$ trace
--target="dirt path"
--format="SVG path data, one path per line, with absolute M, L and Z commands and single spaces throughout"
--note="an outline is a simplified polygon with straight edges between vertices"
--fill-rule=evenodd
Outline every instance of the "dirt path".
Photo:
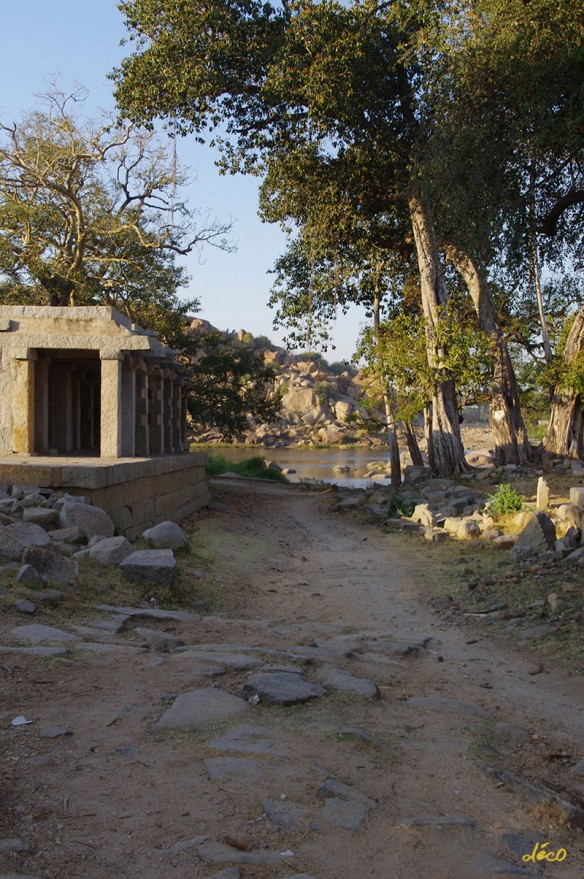
M 419 598 L 433 589 L 430 577 L 387 536 L 330 511 L 330 496 L 235 481 L 214 487 L 215 499 L 227 507 L 195 523 L 189 567 L 195 589 L 218 593 L 228 612 L 167 618 L 160 608 L 145 615 L 95 610 L 84 620 L 63 622 L 63 628 L 77 640 L 63 645 L 69 653 L 50 657 L 11 652 L 0 655 L 2 763 L 3 779 L 0 789 L 0 876 L 174 879 L 281 879 L 298 876 L 320 879 L 400 879 L 509 876 L 583 877 L 584 857 L 582 830 L 562 823 L 566 813 L 572 825 L 583 824 L 584 783 L 569 769 L 582 755 L 584 692 L 580 679 L 538 672 L 534 660 L 488 638 L 481 632 L 444 623 Z M 281 686 L 325 688 L 329 693 L 286 708 L 269 704 L 262 687 L 274 685 L 274 673 Z M 17 629 L 23 618 L 3 618 L 1 644 L 23 647 L 29 636 Z M 567 850 L 562 863 L 523 862 L 521 857 L 547 841 L 549 851 Z M 185 642 L 177 649 L 143 648 L 163 631 Z M 33 850 L 1 853 L 5 839 L 16 839 Z M 34 721 L 30 726 L 10 726 L 17 714 Z M 249 689 L 250 701 L 240 699 L 245 684 L 256 675 Z M 34 622 L 58 625 L 56 616 Z

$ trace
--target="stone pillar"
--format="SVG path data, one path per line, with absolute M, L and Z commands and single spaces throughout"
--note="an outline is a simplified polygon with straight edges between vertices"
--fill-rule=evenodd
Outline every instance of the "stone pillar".
M 18 352 L 14 351 L 11 361 L 12 430 L 12 448 L 14 453 L 19 454 L 30 455 L 34 453 L 34 362 L 37 353 L 29 349 L 24 349 Z
M 49 363 L 47 359 L 37 360 L 35 367 L 35 376 L 34 383 L 35 387 L 34 398 L 34 417 L 35 425 L 34 452 L 47 455 L 50 451 L 49 442 Z
M 122 412 L 122 455 L 125 457 L 135 457 L 136 451 L 136 374 L 130 362 L 126 359 L 123 363 L 122 370 L 122 398 L 121 402 Z
M 155 363 L 149 370 L 148 376 L 149 386 L 149 405 L 150 455 L 159 455 L 163 453 L 164 449 L 163 399 L 163 384 L 160 367 Z
M 122 357 L 121 353 L 100 352 L 101 366 L 101 396 L 100 439 L 100 458 L 119 458 L 122 454 L 122 423 L 121 410 L 122 388 Z
M 179 378 L 175 378 L 172 387 L 173 398 L 172 419 L 172 449 L 174 453 L 178 453 L 182 452 L 181 430 L 182 404 L 182 383 Z
M 149 384 L 147 371 L 143 360 L 141 357 L 135 364 L 136 371 L 135 375 L 136 389 L 135 424 L 135 455 L 139 457 L 148 457 L 150 453 L 149 414 Z
M 172 435 L 173 409 L 173 373 L 170 369 L 162 371 L 163 401 L 163 427 L 164 449 L 164 454 L 170 454 L 174 451 Z
M 188 397 L 188 391 L 184 383 L 181 389 L 181 410 L 180 433 L 180 439 L 181 451 L 185 451 L 187 443 L 187 415 L 188 409 L 187 405 Z

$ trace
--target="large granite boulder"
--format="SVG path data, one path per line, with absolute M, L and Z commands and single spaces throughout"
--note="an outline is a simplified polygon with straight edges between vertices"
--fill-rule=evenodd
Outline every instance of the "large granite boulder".
M 14 523 L 0 527 L 0 558 L 15 560 L 19 560 L 27 547 L 40 546 L 47 546 L 52 542 L 46 531 L 41 527 L 33 523 Z
M 101 535 L 108 538 L 114 536 L 115 528 L 113 521 L 106 512 L 99 508 L 82 503 L 75 503 L 68 500 L 60 510 L 60 523 L 63 528 L 69 528 L 76 527 L 83 533 L 88 540 L 95 535 Z
M 143 532 L 142 537 L 153 547 L 157 549 L 167 548 L 170 549 L 178 549 L 187 546 L 187 540 L 180 526 L 174 522 L 170 521 L 165 521 Z
M 88 549 L 87 554 L 92 560 L 104 565 L 118 566 L 128 556 L 133 552 L 132 544 L 123 536 L 116 537 L 106 538 L 100 539 L 96 542 Z
M 555 525 L 547 513 L 540 511 L 533 515 L 515 542 L 511 552 L 514 557 L 519 560 L 555 549 L 556 537 Z
M 23 565 L 30 565 L 35 568 L 48 585 L 65 586 L 75 581 L 79 573 L 79 568 L 77 562 L 47 548 L 34 546 L 26 548 L 22 557 Z

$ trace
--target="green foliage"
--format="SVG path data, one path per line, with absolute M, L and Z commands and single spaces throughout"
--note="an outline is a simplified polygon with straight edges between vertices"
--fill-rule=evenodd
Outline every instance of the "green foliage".
M 393 493 L 389 495 L 387 503 L 387 514 L 388 518 L 411 517 L 415 507 L 415 502 L 410 498 L 405 497 L 399 494 Z
M 288 481 L 281 471 L 267 465 L 266 459 L 260 456 L 254 456 L 239 462 L 233 462 L 221 455 L 212 453 L 208 455 L 208 461 L 206 467 L 206 474 L 211 477 L 218 476 L 226 472 L 234 472 L 242 476 L 250 478 L 259 478 L 277 481 L 287 483 Z
M 170 147 L 150 132 L 132 125 L 121 126 L 106 114 L 91 120 L 80 118 L 79 108 L 86 94 L 65 95 L 55 88 L 45 96 L 41 105 L 16 124 L 0 126 L 0 290 L 5 302 L 62 306 L 98 304 L 114 306 L 144 327 L 158 332 L 165 341 L 175 342 L 187 312 L 197 307 L 197 301 L 181 302 L 176 292 L 189 281 L 185 271 L 175 264 L 175 257 L 209 242 L 226 248 L 225 234 L 230 226 L 212 221 L 198 226 L 197 211 L 189 209 L 180 195 L 186 172 L 174 162 Z
M 497 515 L 503 515 L 521 511 L 524 506 L 524 501 L 522 495 L 508 483 L 500 483 L 493 495 L 489 497 L 486 509 L 490 514 Z
M 265 365 L 262 358 L 249 349 L 236 346 L 218 332 L 196 336 L 197 353 L 191 368 L 192 376 L 190 380 L 189 413 L 195 425 L 218 428 L 225 439 L 230 439 L 245 432 L 250 416 L 261 423 L 273 421 L 278 417 L 281 405 L 281 393 L 273 391 L 274 369 Z

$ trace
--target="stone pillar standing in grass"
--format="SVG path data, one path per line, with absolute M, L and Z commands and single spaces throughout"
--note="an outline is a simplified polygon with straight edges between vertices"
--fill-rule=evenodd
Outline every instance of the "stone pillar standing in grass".
M 122 355 L 105 352 L 101 352 L 101 415 L 100 454 L 101 458 L 116 458 L 122 456 L 122 423 L 120 402 L 122 398 Z
M 536 509 L 544 511 L 548 509 L 549 505 L 549 488 L 548 484 L 544 478 L 540 477 L 538 480 L 537 488 Z

